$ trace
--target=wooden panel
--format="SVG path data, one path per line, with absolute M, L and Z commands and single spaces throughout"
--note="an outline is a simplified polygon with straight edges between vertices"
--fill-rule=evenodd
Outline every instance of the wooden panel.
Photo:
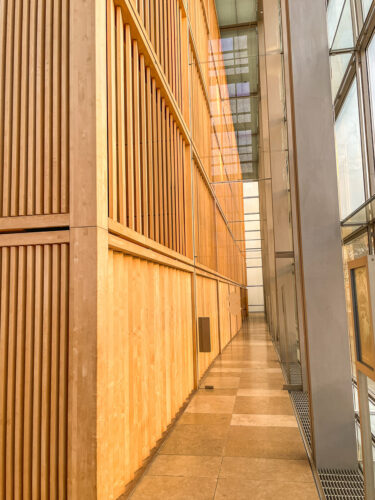
M 219 344 L 218 319 L 217 281 L 198 276 L 197 277 L 197 317 L 210 317 L 211 341 L 211 353 L 199 353 L 199 377 L 201 377 L 218 354 L 220 349 Z
M 187 248 L 186 240 L 185 220 L 183 216 L 183 197 L 186 165 L 184 152 L 185 144 L 173 115 L 151 73 L 151 68 L 145 64 L 145 57 L 140 50 L 136 40 L 132 40 L 131 26 L 124 24 L 121 7 L 114 8 L 111 2 L 108 7 L 109 12 L 107 41 L 109 68 L 107 72 L 108 80 L 109 164 L 108 168 L 109 196 L 109 217 L 115 221 L 125 225 L 184 255 Z M 171 219 L 171 213 L 175 217 L 173 226 Z M 187 206 L 184 209 L 191 211 L 191 207 Z M 147 218 L 147 224 L 142 223 Z
M 69 62 L 67 46 L 68 40 L 68 0 L 49 0 L 45 2 L 14 0 L 0 3 L 0 163 L 3 169 L 0 178 L 0 217 L 67 213 L 69 202 L 68 170 L 68 75 L 67 71 Z
M 110 250 L 109 255 L 109 268 L 108 283 L 110 307 L 108 329 L 99 349 L 98 397 L 100 402 L 98 420 L 99 498 L 116 498 L 124 492 L 126 484 L 130 481 L 194 387 L 193 366 L 193 342 L 191 284 L 190 274 Z
M 67 243 L 46 245 L 0 246 L 0 273 L 1 279 L 0 302 L 1 306 L 0 347 L 0 498 L 14 499 L 49 498 L 67 499 L 67 395 L 68 373 L 68 308 L 69 248 Z
M 218 285 L 220 316 L 220 335 L 221 345 L 222 351 L 231 339 L 231 328 L 230 305 L 230 300 L 229 296 L 230 294 L 229 285 L 225 283 L 219 282 Z

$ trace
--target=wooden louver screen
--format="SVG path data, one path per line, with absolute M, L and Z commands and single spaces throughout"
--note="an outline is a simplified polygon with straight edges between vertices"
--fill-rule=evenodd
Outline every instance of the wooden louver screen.
M 132 39 L 130 26 L 123 22 L 121 8 L 112 6 L 109 18 L 108 52 L 109 148 L 109 217 L 115 221 L 152 239 L 182 254 L 186 254 L 185 213 L 185 142 L 167 104 L 151 73 L 150 67 L 146 66 L 144 55 L 140 53 L 137 40 Z

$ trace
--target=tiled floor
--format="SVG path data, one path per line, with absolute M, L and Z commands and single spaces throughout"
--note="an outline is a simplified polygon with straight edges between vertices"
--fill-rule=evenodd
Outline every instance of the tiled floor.
M 288 393 L 282 390 L 283 378 L 275 352 L 262 317 L 254 316 L 212 366 L 201 386 L 213 384 L 214 390 L 199 390 L 194 397 L 134 491 L 132 500 L 156 499 L 165 500 L 184 500 L 188 499 L 205 500 L 249 500 L 314 500 L 319 498 L 294 415 Z

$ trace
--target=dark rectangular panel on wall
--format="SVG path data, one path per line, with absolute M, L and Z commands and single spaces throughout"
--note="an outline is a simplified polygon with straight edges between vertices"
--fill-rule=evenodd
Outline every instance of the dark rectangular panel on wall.
M 198 319 L 199 331 L 199 348 L 200 352 L 211 352 L 211 348 L 210 327 L 210 318 L 208 317 L 199 317 Z

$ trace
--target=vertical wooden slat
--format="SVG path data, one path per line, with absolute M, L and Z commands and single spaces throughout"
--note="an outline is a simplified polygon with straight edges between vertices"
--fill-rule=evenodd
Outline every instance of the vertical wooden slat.
M 9 315 L 10 287 L 10 249 L 6 247 L 0 248 L 1 260 L 1 280 L 0 323 L 0 496 L 1 500 L 5 500 L 6 490 L 6 467 L 7 457 L 6 450 L 7 422 L 6 418 L 7 406 L 7 384 L 8 362 L 8 353 L 9 331 L 8 327 Z
M 33 401 L 33 369 L 34 363 L 33 359 L 34 353 L 34 325 L 33 318 L 35 298 L 35 247 L 27 246 L 27 264 L 26 287 L 26 302 L 25 325 L 25 386 L 24 409 L 24 423 L 23 432 L 24 430 L 23 441 L 24 445 L 23 452 L 23 494 L 25 500 L 31 500 L 32 496 L 31 482 L 32 464 L 32 423 Z
M 51 340 L 52 318 L 52 250 L 51 245 L 45 245 L 44 249 L 43 290 L 42 340 L 42 390 L 41 413 L 41 500 L 47 500 L 49 497 L 50 469 L 50 435 L 51 395 Z
M 18 198 L 19 194 L 20 168 L 20 98 L 21 62 L 22 38 L 22 4 L 20 0 L 16 0 L 15 11 L 14 42 L 13 65 L 14 63 L 13 76 L 13 97 L 12 124 L 11 165 L 10 182 L 11 188 L 10 211 L 8 215 L 14 216 L 18 215 Z
M 167 240 L 168 242 L 168 247 L 172 249 L 172 237 L 171 214 L 171 181 L 170 170 L 171 166 L 170 147 L 170 115 L 168 107 L 166 107 L 166 129 L 165 134 L 166 160 L 166 164 L 165 168 L 166 172 L 166 201 L 167 223 L 166 232 L 168 236 Z
M 142 196 L 143 234 L 148 237 L 149 235 L 149 217 L 148 212 L 149 208 L 148 197 L 148 174 L 147 170 L 148 166 L 147 145 L 147 129 L 146 110 L 147 106 L 146 99 L 146 81 L 145 62 L 143 54 L 141 54 L 140 59 L 140 106 L 141 128 L 140 126 L 141 134 L 141 178 Z
M 125 25 L 125 92 L 126 114 L 126 161 L 127 183 L 127 207 L 128 225 L 131 229 L 135 229 L 135 211 L 134 188 L 134 163 L 133 140 L 133 100 L 132 96 L 133 92 L 132 85 L 132 47 L 130 27 L 129 25 Z
M 166 173 L 167 169 L 166 158 L 166 112 L 165 101 L 166 100 L 162 99 L 161 125 L 161 134 L 162 140 L 161 139 L 162 154 L 162 167 L 163 179 L 162 183 L 163 189 L 163 215 L 164 237 L 164 243 L 167 247 L 169 245 L 168 224 L 168 211 L 167 188 L 167 178 Z
M 127 194 L 125 176 L 126 178 L 125 169 L 125 106 L 124 83 L 125 78 L 124 73 L 124 29 L 121 10 L 121 7 L 116 7 L 116 81 L 117 97 L 116 101 L 117 107 L 117 147 L 118 154 L 117 158 L 118 162 L 117 172 L 118 182 L 117 180 L 118 206 L 118 219 L 121 224 L 126 224 L 127 218 Z
M 23 434 L 24 412 L 25 352 L 25 312 L 26 290 L 26 246 L 18 247 L 18 270 L 17 301 L 16 362 L 15 406 L 15 433 L 14 476 L 14 498 L 20 500 L 24 498 L 23 491 Z
M 155 229 L 154 206 L 154 189 L 153 166 L 153 141 L 152 118 L 152 85 L 150 69 L 149 67 L 146 68 L 147 82 L 146 92 L 147 96 L 147 146 L 148 168 L 148 203 L 149 225 L 149 232 L 150 238 L 155 239 Z
M 158 172 L 158 196 L 159 204 L 158 211 L 159 215 L 160 239 L 160 243 L 164 245 L 164 231 L 163 208 L 163 189 L 162 184 L 163 180 L 162 167 L 162 158 L 161 135 L 161 96 L 160 91 L 161 90 L 157 89 L 157 94 L 156 107 L 157 113 L 156 117 L 157 121 L 157 154 L 158 160 L 157 164 Z
M 154 181 L 153 183 L 154 189 L 154 200 L 155 240 L 160 242 L 160 222 L 159 199 L 159 190 L 158 167 L 158 161 L 157 138 L 157 104 L 156 87 L 156 83 L 154 79 L 152 79 L 152 131 L 153 153 L 153 160 L 152 164 Z
M 178 211 L 179 203 L 179 197 L 178 174 L 178 155 L 177 132 L 177 128 L 176 123 L 174 123 L 173 132 L 174 151 L 173 162 L 174 171 L 175 185 L 175 213 L 176 235 L 176 251 L 180 252 L 180 230 L 179 209 Z
M 36 69 L 37 57 L 37 0 L 30 0 L 30 25 L 29 48 L 29 55 L 28 78 L 29 82 L 28 91 L 28 137 L 27 141 L 28 145 L 27 154 L 27 215 L 31 215 L 35 213 L 35 192 L 36 158 L 36 77 L 37 73 Z
M 28 152 L 28 97 L 29 75 L 29 50 L 30 14 L 30 2 L 26 2 L 23 6 L 22 33 L 21 78 L 20 117 L 20 156 L 19 179 L 19 189 L 18 198 L 16 201 L 18 206 L 14 209 L 18 215 L 26 215 L 27 195 L 27 174 L 28 162 L 27 158 Z M 34 79 L 32 74 L 31 79 Z
M 7 13 L 8 3 L 3 0 L 0 4 L 0 161 L 3 162 L 4 144 L 4 127 L 5 91 L 5 83 L 6 71 L 5 73 L 6 57 L 7 26 Z M 0 171 L 0 215 L 2 214 L 3 200 L 3 171 Z
M 62 6 L 63 0 L 54 0 L 53 7 L 53 35 L 52 39 L 53 47 L 52 53 L 53 57 L 52 62 L 52 161 L 51 166 L 52 170 L 51 174 L 52 180 L 52 191 L 50 195 L 52 198 L 52 213 L 60 213 L 61 209 L 61 119 L 61 46 Z
M 66 214 L 69 210 L 69 167 L 68 163 L 69 155 L 69 144 L 68 140 L 69 132 L 69 12 L 70 0 L 63 0 L 62 5 L 61 22 L 62 26 L 61 37 L 61 115 L 61 212 Z
M 44 200 L 43 205 L 43 214 L 50 214 L 52 211 L 52 148 L 53 122 L 52 118 L 53 110 L 53 31 L 53 0 L 46 0 L 45 44 L 45 83 L 45 105 L 44 109 L 45 115 L 44 126 L 44 184 L 42 196 Z
M 17 327 L 17 303 L 18 271 L 18 251 L 17 247 L 11 247 L 10 252 L 10 273 L 9 277 L 10 281 L 9 298 L 9 320 L 8 327 L 9 331 L 8 344 L 8 368 L 6 377 L 7 381 L 7 405 L 6 418 L 7 420 L 6 427 L 6 498 L 14 499 L 14 464 L 15 456 L 14 452 L 15 436 L 15 394 L 16 372 Z
M 60 312 L 61 272 L 60 268 L 61 264 L 60 245 L 54 244 L 52 247 L 52 268 L 51 311 L 51 370 L 50 374 L 51 382 L 50 426 L 50 453 L 49 498 L 53 500 L 59 499 L 58 485 L 59 451 L 58 449 L 59 413 L 59 378 L 60 374 L 59 369 L 60 347 Z
M 4 125 L 4 148 L 2 173 L 3 177 L 2 185 L 3 189 L 2 208 L 2 216 L 9 216 L 10 212 L 11 184 L 12 141 L 12 114 L 13 92 L 13 77 L 14 55 L 13 51 L 14 43 L 15 5 L 15 0 L 8 0 L 7 17 L 6 57 L 5 66 L 5 96 Z
M 69 296 L 69 248 L 67 244 L 61 246 L 61 276 L 60 280 L 61 284 L 60 301 L 60 345 L 59 349 L 60 353 L 59 368 L 59 407 L 58 430 L 58 461 L 59 465 L 58 488 L 58 496 L 59 500 L 65 500 L 67 497 L 67 419 L 68 397 L 68 336 L 69 314 L 68 308 Z
M 41 405 L 42 381 L 42 352 L 43 324 L 42 320 L 43 316 L 43 280 L 44 262 L 43 247 L 37 244 L 35 252 L 35 298 L 34 321 L 34 363 L 33 386 L 33 395 L 32 452 L 32 498 L 41 498 Z
M 173 247 L 172 245 L 173 250 L 177 251 L 177 242 L 176 235 L 177 231 L 176 224 L 176 193 L 175 186 L 176 182 L 175 171 L 175 151 L 174 134 L 174 130 L 175 124 L 171 116 L 170 138 L 171 148 L 171 163 L 170 167 L 171 171 L 171 182 L 172 204 L 172 235 Z
M 134 176 L 135 180 L 134 184 L 135 190 L 135 228 L 137 232 L 142 232 L 142 213 L 141 168 L 140 133 L 140 125 L 139 102 L 140 97 L 139 86 L 139 59 L 138 44 L 136 40 L 133 40 L 133 113 L 134 135 Z
M 114 4 L 112 0 L 107 0 L 107 53 L 108 103 L 108 195 L 109 217 L 116 221 L 118 220 L 117 193 L 117 148 L 116 119 L 117 115 L 116 102 L 116 24 L 116 13 Z
M 36 66 L 37 72 L 36 76 L 37 80 L 36 97 L 36 160 L 35 183 L 35 214 L 43 214 L 43 197 L 44 175 L 44 113 L 45 103 L 44 99 L 45 91 L 45 83 L 44 79 L 45 69 L 45 23 L 46 7 L 45 2 L 38 2 L 37 33 L 37 61 Z

